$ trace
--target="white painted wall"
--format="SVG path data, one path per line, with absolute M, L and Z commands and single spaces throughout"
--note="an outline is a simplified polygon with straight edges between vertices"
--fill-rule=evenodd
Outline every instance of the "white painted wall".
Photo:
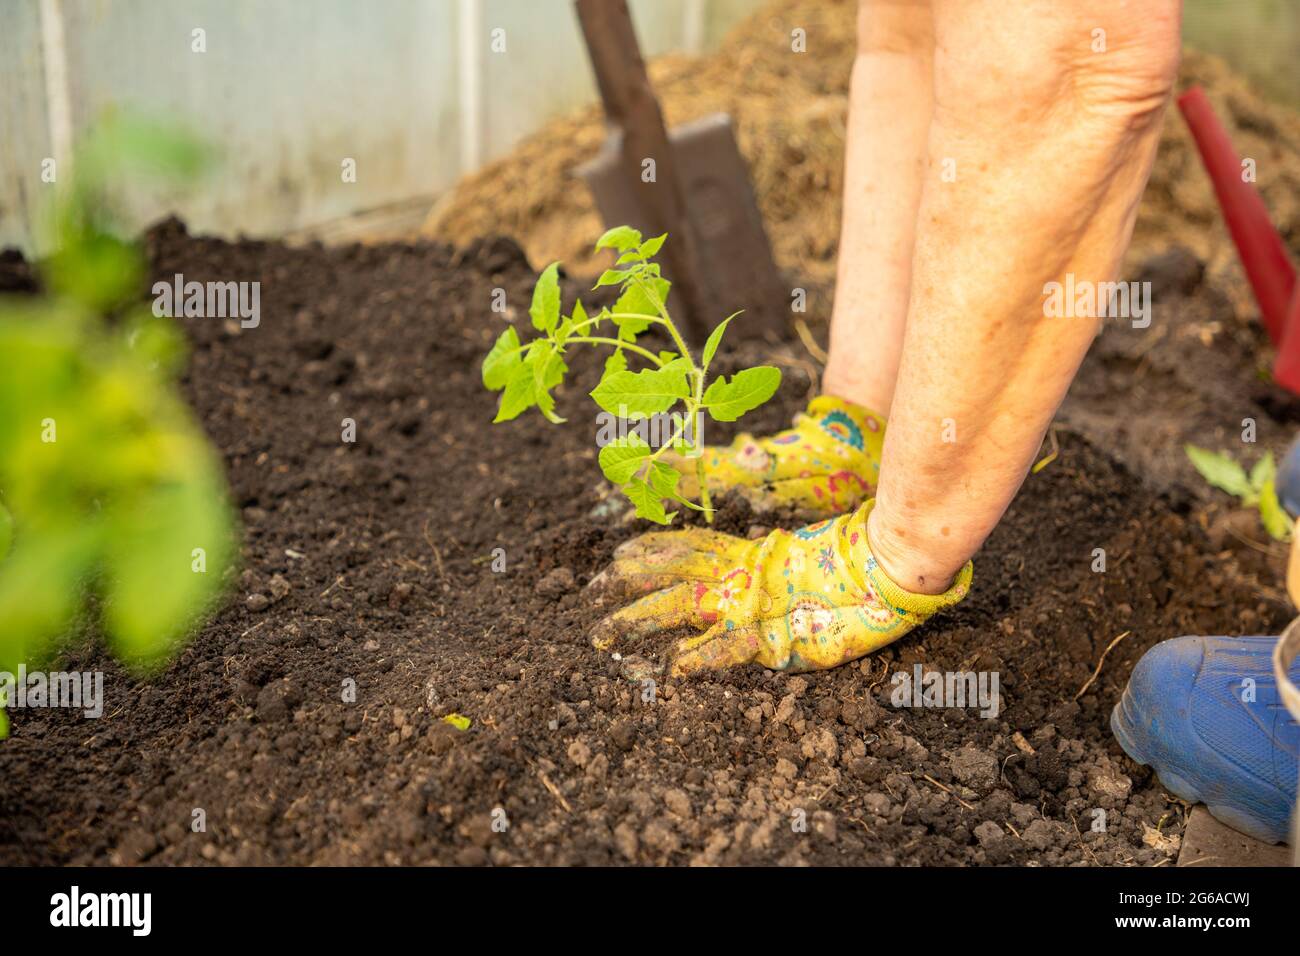
M 393 203 L 437 195 L 478 164 L 501 154 L 546 119 L 594 97 L 594 87 L 570 0 L 6 0 L 0 7 L 0 244 L 32 248 L 35 216 L 48 187 L 40 178 L 42 158 L 56 155 L 64 130 L 73 141 L 105 111 L 127 108 L 179 121 L 216 145 L 223 161 L 201 187 L 165 204 L 133 189 L 133 207 L 141 224 L 172 210 L 182 215 L 195 230 L 221 234 L 278 235 Z M 708 47 L 760 0 L 632 0 L 634 17 L 647 54 L 682 48 L 688 41 Z M 342 183 L 339 164 L 348 157 L 357 160 L 357 183 Z M 205 30 L 206 52 L 193 52 L 193 30 Z M 504 30 L 505 52 L 491 49 L 496 29 Z
M 37 0 L 23 0 L 5 6 L 0 14 L 0 247 L 25 241 L 47 187 L 40 180 L 41 160 L 52 153 L 41 49 L 41 31 Z

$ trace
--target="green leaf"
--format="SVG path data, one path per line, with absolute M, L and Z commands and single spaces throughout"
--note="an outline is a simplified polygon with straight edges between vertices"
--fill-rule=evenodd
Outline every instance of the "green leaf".
M 613 313 L 639 314 L 654 317 L 662 315 L 660 306 L 666 305 L 671 285 L 666 279 L 650 277 L 629 285 L 623 292 L 612 308 Z M 649 326 L 651 320 L 625 319 L 615 319 L 621 328 L 626 327 L 638 334 Z
M 563 345 L 576 327 L 584 334 L 587 334 L 587 330 L 581 328 L 588 320 L 588 316 L 582 302 L 577 300 L 570 316 L 564 320 L 555 336 L 556 341 L 558 345 Z
M 556 423 L 564 421 L 553 413 L 554 401 L 548 390 L 560 384 L 568 368 L 550 340 L 539 338 L 530 343 L 524 358 L 511 372 L 504 389 L 494 423 L 511 420 L 535 404 L 548 419 Z
M 607 377 L 618 372 L 623 371 L 627 369 L 627 361 L 626 356 L 623 350 L 620 348 L 614 350 L 607 358 L 605 363 L 603 377 Z
M 595 249 L 614 249 L 621 253 L 641 245 L 642 235 L 639 231 L 625 225 L 611 228 L 604 233 L 596 242 Z
M 704 393 L 703 402 L 712 417 L 717 421 L 728 422 L 734 421 L 747 412 L 765 403 L 777 390 L 781 381 L 781 371 L 775 367 L 761 366 L 743 370 L 735 374 L 729 383 L 724 376 L 714 380 Z
M 482 363 L 482 379 L 485 386 L 494 391 L 504 389 L 514 372 L 522 362 L 519 339 L 515 329 L 512 325 L 501 334 Z
M 64 521 L 60 515 L 43 525 L 41 534 L 26 536 L 17 545 L 0 573 L 0 618 L 5 624 L 0 633 L 0 670 L 14 671 L 19 664 L 44 656 L 60 637 L 67 634 L 81 603 L 87 573 L 98 557 L 99 527 L 88 515 L 81 515 L 76 522 Z
M 692 370 L 693 366 L 689 358 L 679 357 L 671 360 L 661 367 L 660 371 L 666 373 L 688 373 Z M 683 397 L 689 397 L 689 392 L 688 395 Z
M 119 656 L 134 664 L 159 662 L 198 623 L 228 575 L 237 548 L 221 463 L 171 380 L 183 362 L 185 338 L 172 320 L 155 316 L 142 300 L 145 260 L 138 246 L 114 238 L 127 220 L 116 215 L 134 186 L 123 173 L 139 172 L 151 188 L 171 173 L 182 179 L 202 166 L 203 150 L 165 127 L 125 124 L 99 134 L 90 130 L 80 144 L 75 175 L 59 190 L 50 216 L 54 254 L 40 264 L 47 296 L 0 304 L 0 487 L 21 524 L 0 569 L 0 670 L 49 658 L 93 616 Z M 57 441 L 42 445 L 27 424 L 48 417 L 58 423 Z M 95 312 L 116 312 L 111 323 Z
M 598 279 L 593 288 L 599 288 L 604 286 L 619 285 L 623 283 L 630 275 L 630 270 L 606 269 Z
M 636 516 L 664 525 L 670 524 L 675 514 L 667 514 L 659 494 L 641 477 L 634 477 L 624 485 L 622 490 L 635 507 Z
M 713 331 L 707 340 L 702 353 L 702 370 L 707 370 L 720 344 L 728 323 L 740 313 L 738 311 L 722 321 Z
M 134 245 L 108 235 L 98 234 L 80 234 L 64 237 L 64 244 L 43 263 L 42 272 L 51 289 L 67 296 L 96 311 L 103 312 L 111 311 L 138 296 L 144 275 L 142 255 Z
M 677 469 L 661 460 L 657 460 L 651 466 L 649 472 L 649 484 L 661 497 L 680 501 L 681 497 L 677 486 L 682 474 Z
M 534 289 L 529 313 L 535 328 L 548 334 L 556 327 L 560 312 L 560 292 L 558 276 L 559 262 L 553 262 L 540 274 Z
M 652 452 L 650 446 L 639 436 L 634 433 L 619 441 L 608 444 L 601 448 L 598 457 L 599 464 L 605 477 L 614 484 L 623 485 L 631 479 L 643 462 Z
M 653 317 L 661 314 L 660 308 L 646 291 L 648 287 L 662 304 L 666 301 L 671 285 L 667 280 L 652 277 L 628 285 L 612 308 L 612 313 L 644 315 Z M 633 343 L 637 336 L 650 326 L 653 319 L 613 318 L 618 328 L 618 339 Z
M 560 384 L 569 368 L 563 361 L 555 357 L 559 355 L 551 342 L 545 339 L 537 339 L 532 342 L 526 354 L 526 363 L 534 368 L 536 381 L 540 387 L 548 389 Z M 541 374 L 545 367 L 545 376 Z
M 0 504 L 0 562 L 2 562 L 9 553 L 13 537 L 13 520 L 10 514 L 3 504 Z
M 442 721 L 452 726 L 456 729 L 463 732 L 468 730 L 472 723 L 471 719 L 458 713 L 451 713 L 441 718 Z
M 201 138 L 175 125 L 173 121 L 131 114 L 115 114 L 93 129 L 80 148 L 79 165 L 92 186 L 103 186 L 106 180 L 133 174 L 143 179 L 165 178 L 182 182 L 191 180 L 213 165 L 216 158 L 214 149 Z
M 683 496 L 677 488 L 682 474 L 678 469 L 662 461 L 656 461 L 650 466 L 649 475 L 649 484 L 655 491 L 663 497 L 684 505 L 694 510 L 703 512 L 709 510 L 697 503 Z
M 635 419 L 666 411 L 678 401 L 689 397 L 686 370 L 675 362 L 660 369 L 644 369 L 637 372 L 620 371 L 606 376 L 590 394 L 602 409 L 623 418 Z
M 648 259 L 653 257 L 657 254 L 667 238 L 667 232 L 657 237 L 654 237 L 641 243 L 638 250 L 641 257 Z
M 529 361 L 534 373 L 534 396 L 540 411 L 551 423 L 561 424 L 565 420 L 554 412 L 554 400 L 548 390 L 559 384 L 567 370 L 567 366 L 559 356 L 552 344 L 546 340 L 537 340 L 530 346 Z
M 1288 541 L 1292 532 L 1293 522 L 1280 504 L 1275 488 L 1274 481 L 1270 476 L 1261 486 L 1258 506 L 1263 526 L 1272 538 L 1281 541 Z
M 222 572 L 233 552 L 231 517 L 216 479 L 218 474 L 205 465 L 175 483 L 159 487 L 110 511 L 106 556 L 109 571 L 105 587 L 103 615 L 116 654 L 129 662 L 151 665 L 166 657 L 193 630 L 221 588 Z M 194 571 L 194 548 L 204 549 L 206 570 Z M 202 460 L 212 453 L 195 442 L 193 452 Z
M 1264 454 L 1255 464 L 1250 473 L 1249 480 L 1251 487 L 1257 491 L 1261 491 L 1265 484 L 1275 478 L 1276 472 L 1275 463 L 1271 451 Z
M 497 414 L 492 423 L 498 423 L 516 418 L 523 412 L 537 403 L 535 390 L 534 371 L 531 364 L 527 362 L 521 362 L 512 372 L 502 394 Z
M 1227 454 L 1211 452 L 1203 448 L 1187 443 L 1184 450 L 1194 467 L 1209 484 L 1244 500 L 1251 500 L 1254 496 L 1254 490 L 1243 468 Z
M 122 326 L 129 348 L 169 376 L 177 375 L 182 370 L 187 353 L 187 342 L 174 319 L 154 316 L 148 308 L 137 308 L 125 319 Z

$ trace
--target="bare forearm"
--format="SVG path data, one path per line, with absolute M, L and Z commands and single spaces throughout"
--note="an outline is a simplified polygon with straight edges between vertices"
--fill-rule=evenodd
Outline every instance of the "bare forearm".
M 893 398 L 908 306 L 916 219 L 925 169 L 926 142 L 932 109 L 933 33 L 928 2 L 864 2 L 859 27 L 859 51 L 853 68 L 848 118 L 841 233 L 829 360 L 825 375 L 825 392 L 887 415 Z
M 1018 108 L 990 87 L 986 100 L 976 84 L 944 86 L 943 76 L 972 76 L 971 49 L 956 42 L 945 47 L 942 37 L 936 67 L 936 113 L 930 139 L 930 167 L 921 204 L 904 356 L 884 451 L 877 507 L 870 522 L 873 550 L 902 586 L 930 592 L 942 590 L 995 526 L 1019 486 L 1097 328 L 1097 315 L 1049 316 L 1044 309 L 1044 288 L 1071 275 L 1094 284 L 1113 280 L 1131 231 L 1134 212 L 1154 154 L 1164 96 L 1110 110 L 1110 99 L 1097 105 L 1070 88 L 1024 92 Z M 1043 123 L 1052 123 L 1053 134 L 1042 135 Z

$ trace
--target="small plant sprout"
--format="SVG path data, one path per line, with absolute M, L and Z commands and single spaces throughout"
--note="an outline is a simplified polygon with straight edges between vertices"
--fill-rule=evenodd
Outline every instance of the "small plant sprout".
M 679 409 L 670 438 L 656 449 L 635 432 L 601 448 L 598 461 L 605 476 L 620 488 L 635 507 L 636 516 L 667 525 L 677 513 L 665 511 L 665 499 L 702 512 L 711 524 L 713 509 L 704 478 L 700 423 L 705 412 L 716 421 L 732 423 L 773 396 L 782 380 L 780 370 L 770 366 L 754 367 L 707 382 L 709 368 L 733 313 L 711 332 L 697 362 L 666 307 L 670 286 L 654 259 L 667 235 L 643 240 L 641 232 L 623 225 L 609 230 L 596 242 L 596 250 L 611 249 L 618 255 L 615 267 L 602 273 L 594 288 L 617 286 L 621 292 L 614 305 L 589 316 L 579 299 L 568 316 L 562 315 L 557 262 L 548 266 L 537 279 L 529 312 L 533 325 L 542 335 L 522 345 L 514 326 L 502 333 L 481 365 L 485 387 L 502 393 L 495 422 L 509 421 L 534 405 L 549 421 L 560 424 L 551 390 L 561 384 L 568 369 L 563 357 L 566 349 L 577 344 L 611 348 L 599 384 L 589 393 L 601 409 L 622 419 L 637 421 Z M 677 489 L 681 474 L 663 455 L 670 450 L 695 456 L 700 502 L 691 501 Z M 637 337 L 655 324 L 663 327 L 677 351 L 654 351 L 638 343 Z M 643 367 L 630 369 L 632 360 Z
M 78 154 L 76 181 L 56 198 L 51 220 L 53 253 L 41 262 L 43 294 L 0 297 L 0 603 L 0 673 L 52 659 L 95 624 L 116 656 L 139 671 L 160 668 L 216 606 L 238 554 L 238 540 L 221 462 L 175 383 L 184 365 L 185 337 L 171 318 L 156 317 L 139 295 L 148 262 L 137 244 L 118 238 L 126 231 L 113 197 L 121 195 L 125 174 L 141 172 L 182 183 L 192 171 L 203 148 L 182 133 L 142 121 L 119 118 L 91 132 Z M 0 739 L 9 730 L 0 691 Z M 192 562 L 196 548 L 205 556 L 201 570 Z
M 1249 474 L 1229 454 L 1212 452 L 1189 443 L 1185 448 L 1186 454 L 1195 468 L 1209 484 L 1239 498 L 1244 507 L 1258 509 L 1264 529 L 1274 540 L 1285 541 L 1290 539 L 1292 523 L 1280 503 L 1275 488 L 1276 469 L 1272 453 L 1268 452 L 1256 461 Z

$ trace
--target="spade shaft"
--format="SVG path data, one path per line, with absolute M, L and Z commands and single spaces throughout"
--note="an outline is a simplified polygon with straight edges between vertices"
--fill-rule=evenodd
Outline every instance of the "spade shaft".
M 664 249 L 664 273 L 679 291 L 687 337 L 699 346 L 713 326 L 738 309 L 746 312 L 732 325 L 740 334 L 781 336 L 787 323 L 781 309 L 786 298 L 729 116 L 718 113 L 668 131 L 650 83 L 625 0 L 574 0 L 611 132 L 600 154 L 578 170 L 591 189 L 606 226 L 630 225 L 649 235 L 670 233 Z
M 667 232 L 670 238 L 663 248 L 664 269 L 685 307 L 685 324 L 696 343 L 705 339 L 708 321 L 695 250 L 696 238 L 686 210 L 685 200 L 660 106 L 652 90 L 626 0 L 576 0 L 576 7 L 599 90 L 617 149 L 617 173 L 623 182 L 637 184 L 638 223 L 650 236 Z

